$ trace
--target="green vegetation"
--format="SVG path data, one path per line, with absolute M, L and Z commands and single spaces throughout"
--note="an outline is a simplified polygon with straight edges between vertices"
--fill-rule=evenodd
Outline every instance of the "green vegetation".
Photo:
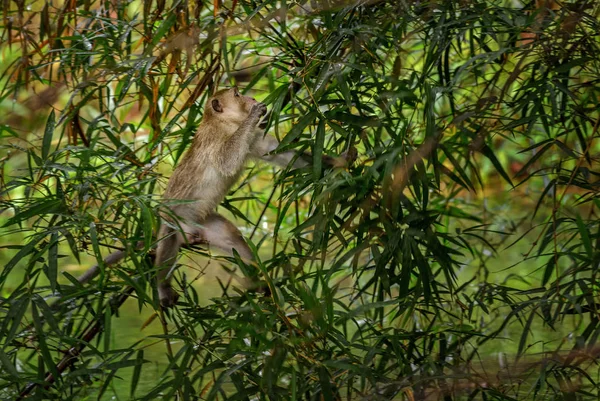
M 111 400 L 578 400 L 599 399 L 597 358 L 600 329 L 599 273 L 600 253 L 598 142 L 600 122 L 600 4 L 591 0 L 540 1 L 282 0 L 167 1 L 19 0 L 0 2 L 0 399 Z M 191 140 L 210 92 L 234 84 L 269 105 L 269 131 L 281 139 L 281 148 L 312 152 L 316 160 L 310 168 L 278 170 L 263 164 L 251 165 L 219 209 L 234 220 L 256 251 L 260 273 L 273 291 L 269 297 L 242 291 L 237 279 L 252 266 L 196 248 L 184 251 L 176 278 L 182 296 L 175 310 L 159 310 L 152 257 L 165 183 Z M 356 150 L 357 159 L 347 167 L 330 169 L 320 163 L 320 155 L 338 156 Z M 83 286 L 74 277 L 99 262 L 101 274 Z M 128 252 L 123 263 L 106 267 L 101 260 L 116 249 Z

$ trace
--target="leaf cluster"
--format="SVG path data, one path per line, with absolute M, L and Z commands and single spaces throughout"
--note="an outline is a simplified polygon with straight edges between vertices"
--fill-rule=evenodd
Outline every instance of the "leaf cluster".
M 311 0 L 155 1 L 67 1 L 3 2 L 0 6 L 0 139 L 0 219 L 3 268 L 0 272 L 0 398 L 75 399 L 292 400 L 461 400 L 588 399 L 597 395 L 599 240 L 597 166 L 599 111 L 599 5 L 589 0 L 556 2 L 462 1 Z M 186 250 L 188 268 L 175 275 L 184 295 L 177 309 L 165 315 L 158 306 L 152 253 L 160 214 L 169 211 L 161 196 L 169 173 L 187 148 L 202 114 L 202 104 L 213 90 L 236 84 L 270 106 L 269 131 L 281 140 L 280 151 L 311 152 L 314 161 L 308 168 L 275 170 L 253 164 L 220 208 L 237 219 L 257 256 L 257 268 L 272 292 L 269 297 L 236 289 L 228 279 L 219 280 L 221 295 L 206 303 L 202 278 L 209 260 L 253 274 L 239 258 L 219 259 L 201 249 Z M 137 303 L 128 313 L 153 312 L 150 320 L 135 343 L 116 348 L 114 326 L 127 298 Z M 99 276 L 83 286 L 66 267 L 98 264 Z M 149 349 L 159 344 L 167 359 L 156 380 L 151 375 Z M 320 160 L 354 152 L 359 156 L 345 167 L 329 168 Z M 121 263 L 109 266 L 103 259 L 114 250 L 127 254 Z M 547 331 L 560 341 L 547 341 L 535 335 Z M 518 263 L 502 258 L 511 253 Z

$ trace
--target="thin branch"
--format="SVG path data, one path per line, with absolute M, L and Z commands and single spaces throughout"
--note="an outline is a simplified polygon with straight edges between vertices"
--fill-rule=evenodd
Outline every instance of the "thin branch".
M 56 371 L 60 374 L 73 365 L 77 360 L 87 345 L 92 341 L 95 336 L 103 330 L 104 320 L 104 314 L 98 314 L 96 318 L 90 323 L 84 332 L 79 338 L 79 344 L 70 348 L 62 359 L 56 366 Z M 44 389 L 48 388 L 57 380 L 52 373 L 47 372 L 43 383 L 31 382 L 23 389 L 15 401 L 22 400 L 35 390 L 39 386 L 43 386 Z M 108 302 L 111 309 L 111 315 L 114 315 L 127 299 L 134 289 L 133 287 L 127 287 L 124 292 L 114 297 Z

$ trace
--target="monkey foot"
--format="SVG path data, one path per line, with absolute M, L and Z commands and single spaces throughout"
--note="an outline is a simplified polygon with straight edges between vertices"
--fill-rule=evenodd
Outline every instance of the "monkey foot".
M 173 307 L 176 303 L 180 295 L 169 285 L 163 285 L 158 287 L 158 291 L 160 303 L 162 307 L 167 308 Z

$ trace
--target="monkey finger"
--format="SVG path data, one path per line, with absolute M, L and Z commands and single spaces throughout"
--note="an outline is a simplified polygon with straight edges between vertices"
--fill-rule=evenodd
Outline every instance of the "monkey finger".
M 261 116 L 264 116 L 267 112 L 267 108 L 265 104 L 263 103 L 257 103 L 252 107 L 252 111 L 253 113 L 257 113 Z

